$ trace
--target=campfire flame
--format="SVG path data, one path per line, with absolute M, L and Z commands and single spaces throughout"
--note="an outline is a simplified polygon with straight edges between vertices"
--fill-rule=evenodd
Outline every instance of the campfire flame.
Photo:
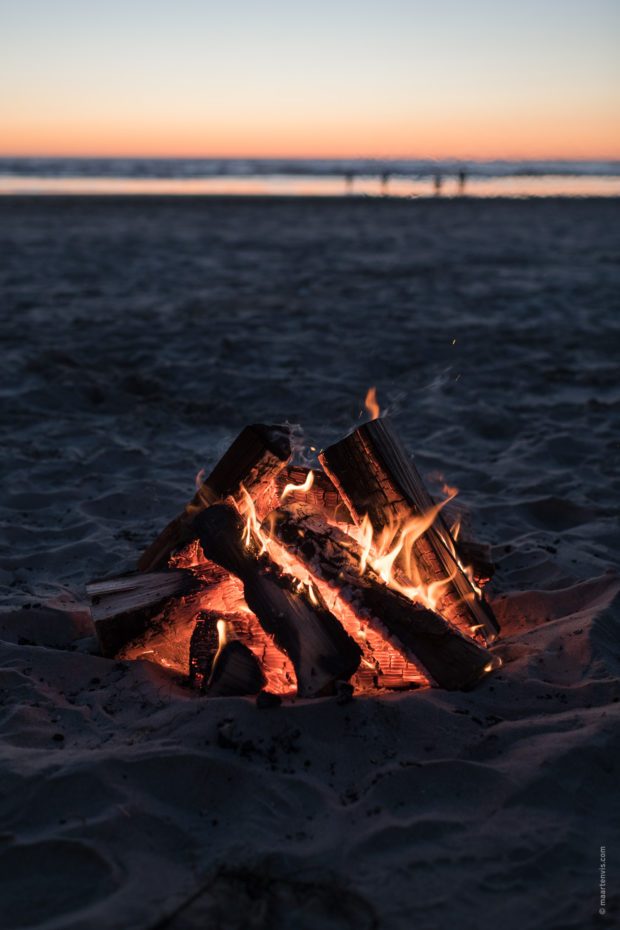
M 376 399 L 376 387 L 370 387 L 366 396 L 365 403 L 366 409 L 370 416 L 371 421 L 372 420 L 378 419 L 380 415 L 380 408 Z
M 266 521 L 259 521 L 254 502 L 245 487 L 241 484 L 240 495 L 235 502 L 238 511 L 245 516 L 244 544 L 255 549 L 259 557 L 266 552 L 280 570 L 294 579 L 296 590 L 307 595 L 314 606 L 324 605 L 338 618 L 346 630 L 361 646 L 363 653 L 360 668 L 353 681 L 376 682 L 379 670 L 382 681 L 397 682 L 400 686 L 429 685 L 428 679 L 415 663 L 409 662 L 375 629 L 369 627 L 328 583 L 312 574 L 309 569 L 274 537 L 275 514 L 271 513 Z M 370 569 L 389 587 L 414 603 L 437 612 L 443 596 L 458 571 L 424 585 L 417 566 L 414 551 L 415 543 L 435 522 L 440 512 L 458 493 L 458 489 L 443 483 L 444 498 L 423 513 L 403 520 L 394 519 L 376 535 L 369 514 L 365 515 L 360 527 L 335 525 L 357 541 L 361 548 L 360 576 Z M 306 494 L 314 484 L 314 473 L 311 469 L 302 484 L 289 483 L 285 485 L 279 497 L 281 504 L 291 493 Z M 378 417 L 379 411 L 373 388 L 367 396 L 367 408 Z M 277 690 L 281 693 L 291 689 L 287 678 L 277 682 Z M 458 561 L 453 542 L 447 533 L 446 542 L 454 557 Z M 499 666 L 495 659 L 485 669 L 485 673 Z M 473 637 L 479 628 L 474 626 L 469 630 Z
M 276 512 L 272 511 L 263 519 L 266 507 L 261 503 L 257 504 L 245 486 L 241 483 L 238 490 L 227 502 L 232 503 L 244 520 L 243 543 L 258 558 L 266 554 L 276 566 L 276 570 L 292 578 L 294 589 L 316 607 L 330 610 L 363 651 L 360 666 L 352 679 L 356 688 L 430 686 L 429 678 L 415 659 L 409 659 L 399 644 L 393 642 L 376 618 L 359 617 L 342 590 L 317 574 L 279 541 L 275 531 Z M 460 563 L 454 542 L 460 531 L 461 517 L 449 533 L 443 520 L 436 521 L 443 508 L 459 491 L 443 482 L 444 499 L 418 514 L 401 519 L 394 514 L 387 525 L 376 531 L 368 512 L 359 526 L 334 522 L 336 528 L 353 539 L 359 546 L 359 575 L 372 572 L 372 577 L 415 604 L 441 614 L 442 598 L 458 571 L 429 583 L 423 582 L 415 551 L 416 542 L 434 525 L 459 568 L 466 572 L 473 584 L 473 573 Z M 263 630 L 258 620 L 243 600 L 243 586 L 235 579 L 221 581 L 222 599 L 220 608 L 216 587 L 211 586 L 203 607 L 221 614 L 216 624 L 218 643 L 212 666 L 213 670 L 227 642 L 238 637 L 255 654 L 265 671 L 268 691 L 280 694 L 292 693 L 295 687 L 295 674 L 289 659 Z M 211 564 L 205 558 L 199 545 L 195 541 L 171 558 L 170 567 L 187 568 L 199 576 Z M 315 481 L 315 473 L 311 468 L 302 483 L 287 482 L 276 499 L 280 505 L 291 495 L 307 495 Z M 381 415 L 374 387 L 366 395 L 366 409 L 373 420 Z M 207 506 L 214 502 L 203 488 L 204 471 L 196 475 L 196 484 L 202 503 Z M 495 656 L 483 671 L 490 672 L 501 664 Z M 475 637 L 482 625 L 470 627 L 470 636 Z M 200 598 L 196 602 L 199 608 L 203 608 Z M 235 590 L 232 602 L 231 585 Z M 262 508 L 260 518 L 256 507 Z M 305 535 L 299 526 L 300 537 Z
M 284 500 L 287 495 L 296 491 L 303 493 L 306 493 L 312 486 L 314 479 L 314 473 L 311 469 L 302 485 L 297 485 L 290 483 L 285 486 L 280 497 L 280 503 Z
M 420 578 L 413 550 L 414 544 L 433 524 L 437 516 L 443 508 L 459 491 L 455 488 L 448 488 L 449 494 L 446 499 L 436 504 L 423 514 L 401 521 L 393 520 L 381 530 L 376 539 L 369 515 L 365 514 L 360 527 L 348 527 L 348 533 L 362 546 L 362 555 L 360 565 L 360 575 L 364 572 L 368 564 L 388 586 L 402 594 L 410 600 L 431 609 L 436 610 L 442 594 L 454 578 L 454 574 L 425 586 Z
M 428 686 L 428 679 L 415 663 L 408 661 L 384 636 L 369 627 L 327 582 L 317 577 L 276 538 L 274 533 L 275 513 L 262 522 L 258 518 L 253 500 L 245 487 L 241 486 L 241 497 L 237 509 L 245 516 L 244 541 L 246 547 L 254 547 L 259 556 L 266 552 L 282 572 L 292 577 L 299 592 L 305 592 L 314 606 L 324 605 L 338 618 L 348 633 L 356 639 L 363 651 L 360 668 L 353 682 L 377 683 L 379 671 L 381 680 L 393 686 Z M 439 513 L 459 492 L 456 488 L 444 485 L 446 497 L 423 513 L 402 521 L 394 520 L 378 534 L 374 533 L 370 518 L 367 513 L 359 527 L 335 525 L 357 541 L 361 548 L 360 575 L 371 569 L 386 585 L 416 604 L 437 612 L 443 594 L 455 576 L 455 572 L 429 584 L 422 583 L 413 550 L 415 542 L 433 525 Z M 311 469 L 302 484 L 287 483 L 280 495 L 280 503 L 291 493 L 306 493 L 313 485 L 314 473 Z M 277 686 L 280 693 L 291 689 L 286 681 Z M 494 659 L 484 671 L 490 671 L 498 666 Z M 475 635 L 477 628 L 472 626 L 470 634 Z
M 253 538 L 257 540 L 260 544 L 259 556 L 266 552 L 269 544 L 269 537 L 264 533 L 257 515 L 254 501 L 243 484 L 240 487 L 246 507 L 246 525 L 244 535 L 244 542 L 247 549 L 251 546 Z
M 228 625 L 224 620 L 221 619 L 216 622 L 216 627 L 218 635 L 218 648 L 213 660 L 212 669 L 212 674 L 215 669 L 220 656 L 226 644 L 230 640 Z

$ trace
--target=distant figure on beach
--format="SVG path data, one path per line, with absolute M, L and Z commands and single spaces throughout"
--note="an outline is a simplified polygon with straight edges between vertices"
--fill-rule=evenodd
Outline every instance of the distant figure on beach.
M 460 169 L 458 173 L 458 186 L 459 194 L 463 195 L 465 191 L 466 177 L 467 177 L 465 169 Z
M 442 177 L 439 171 L 434 174 L 434 190 L 435 196 L 440 196 L 441 192 L 442 182 Z
M 386 196 L 388 192 L 388 185 L 390 177 L 390 172 L 384 171 L 381 175 L 381 192 L 383 196 Z
M 345 173 L 345 184 L 347 193 L 350 194 L 353 192 L 354 172 L 350 171 Z

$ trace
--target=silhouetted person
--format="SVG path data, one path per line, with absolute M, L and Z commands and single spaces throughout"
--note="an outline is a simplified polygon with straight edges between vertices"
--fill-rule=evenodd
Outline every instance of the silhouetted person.
M 353 192 L 354 172 L 350 171 L 345 173 L 345 184 L 347 193 L 350 194 Z
M 434 190 L 435 196 L 439 196 L 441 193 L 442 181 L 442 177 L 440 172 L 436 172 L 434 176 Z
M 386 196 L 388 192 L 388 185 L 390 177 L 390 173 L 386 171 L 381 174 L 381 192 L 383 196 Z
M 465 169 L 461 169 L 458 173 L 458 186 L 459 194 L 463 195 L 465 191 L 466 176 L 467 177 Z

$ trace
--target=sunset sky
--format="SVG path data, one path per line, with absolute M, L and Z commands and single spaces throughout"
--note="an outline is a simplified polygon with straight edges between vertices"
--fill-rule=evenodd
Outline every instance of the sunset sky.
M 620 158 L 620 1 L 611 0 L 306 0 L 104 0 L 0 0 L 0 155 L 72 155 L 529 158 Z

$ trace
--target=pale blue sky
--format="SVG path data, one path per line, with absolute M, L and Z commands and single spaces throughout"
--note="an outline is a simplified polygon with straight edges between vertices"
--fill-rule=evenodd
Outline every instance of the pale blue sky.
M 495 127 L 497 146 L 549 144 L 555 131 L 559 147 L 591 146 L 593 155 L 620 155 L 620 3 L 615 0 L 526 0 L 522 2 L 385 0 L 316 0 L 310 5 L 279 0 L 215 2 L 194 0 L 0 0 L 0 81 L 6 138 L 0 145 L 6 151 L 53 144 L 90 148 L 128 145 L 163 146 L 167 131 L 183 143 L 225 150 L 227 144 L 250 150 L 270 138 L 276 147 L 296 149 L 331 134 L 337 147 L 359 138 L 358 154 L 383 136 L 387 149 L 403 138 L 403 154 L 437 154 L 446 147 L 492 148 Z M 417 142 L 424 151 L 408 151 Z

